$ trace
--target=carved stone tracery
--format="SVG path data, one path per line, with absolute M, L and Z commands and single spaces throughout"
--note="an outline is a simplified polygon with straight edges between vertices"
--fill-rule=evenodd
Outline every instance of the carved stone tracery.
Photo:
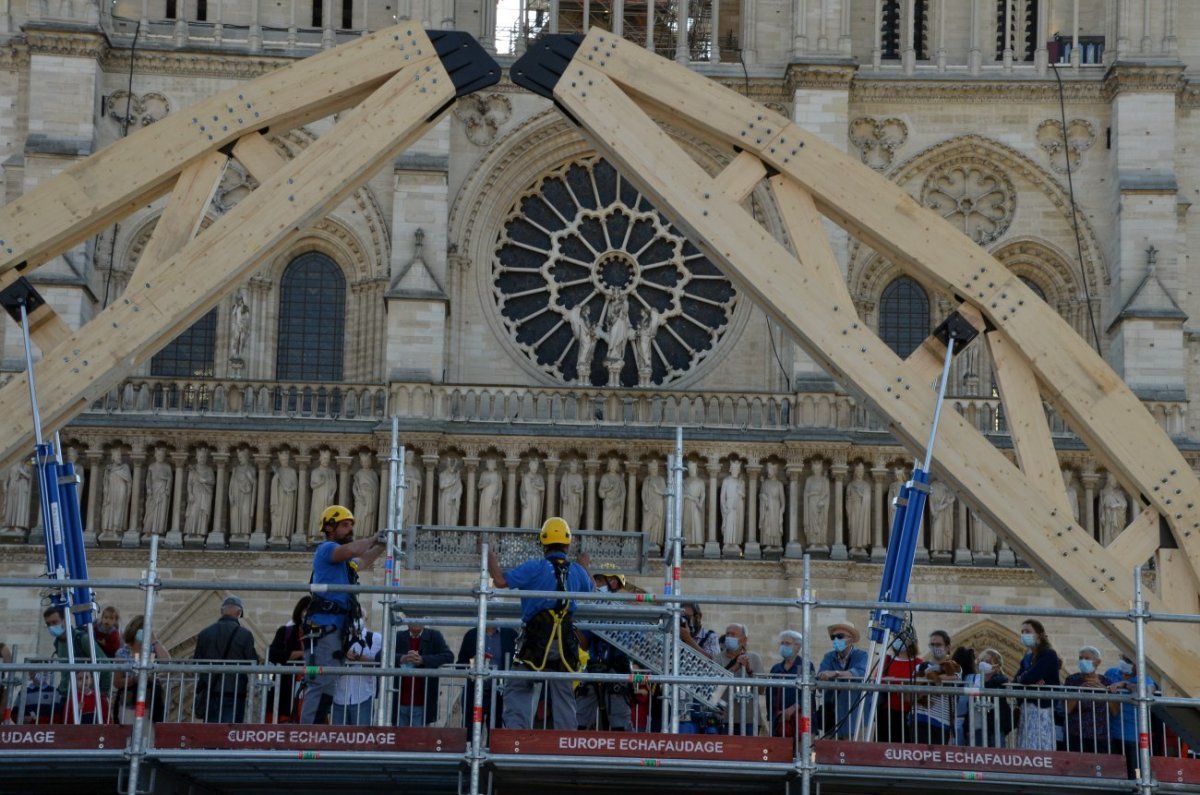
M 920 193 L 922 203 L 944 216 L 978 244 L 985 245 L 1000 237 L 1010 226 L 1016 210 L 1016 191 L 1010 179 L 986 159 L 968 156 L 942 164 L 927 176 Z

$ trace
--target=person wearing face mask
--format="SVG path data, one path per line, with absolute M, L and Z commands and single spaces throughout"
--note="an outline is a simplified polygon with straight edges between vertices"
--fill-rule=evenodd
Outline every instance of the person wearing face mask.
M 138 673 L 131 671 L 118 670 L 114 675 L 115 696 L 113 700 L 114 722 L 129 725 L 134 722 L 135 714 Z M 114 658 L 126 662 L 131 668 L 140 658 L 145 639 L 144 616 L 138 615 L 129 621 L 123 633 L 123 644 Z M 164 695 L 161 687 L 153 677 L 146 695 L 148 709 L 147 713 L 153 722 L 161 722 L 164 718 L 166 707 Z M 169 661 L 171 657 L 167 649 L 152 634 L 151 639 L 151 652 L 157 661 Z
M 768 693 L 768 711 L 772 718 L 772 727 L 771 732 L 773 736 L 793 737 L 798 735 L 798 727 L 801 715 L 800 692 L 799 687 L 786 687 L 782 688 L 769 688 Z M 780 661 L 771 667 L 769 675 L 776 678 L 798 679 L 803 669 L 802 651 L 803 635 L 791 629 L 782 631 L 778 636 L 778 650 Z
M 699 604 L 692 602 L 681 603 L 682 614 L 681 619 L 680 638 L 682 642 L 714 661 L 718 660 L 720 653 L 718 637 L 715 631 L 702 627 L 702 612 Z
M 997 693 L 973 700 L 976 712 L 974 745 L 978 747 L 1003 747 L 1013 725 L 1013 710 L 1008 698 L 1004 695 L 1010 679 L 1003 673 L 1003 658 L 997 650 L 988 648 L 978 656 L 977 671 L 982 679 L 984 691 L 993 690 Z
M 868 662 L 868 655 L 866 651 L 854 647 L 859 640 L 859 634 L 854 624 L 847 621 L 833 623 L 827 627 L 833 649 L 824 655 L 818 669 L 817 677 L 819 681 L 861 681 L 865 678 Z M 861 692 L 849 691 L 825 690 L 823 713 L 826 725 L 820 728 L 823 737 L 849 738 L 854 731 L 856 719 L 863 698 Z
M 47 629 L 53 640 L 55 658 L 65 662 L 69 660 L 67 645 L 68 632 L 72 640 L 74 655 L 76 663 L 90 662 L 94 650 L 97 661 L 107 660 L 108 656 L 97 641 L 91 631 L 85 628 L 69 630 L 64 608 L 57 606 L 52 606 L 43 611 L 43 618 Z M 57 691 L 56 709 L 65 709 L 69 696 L 71 674 L 64 673 L 60 676 Z M 101 675 L 101 690 L 107 692 L 111 686 L 112 674 L 107 672 Z M 66 712 L 66 717 L 70 720 L 70 713 Z
M 1013 681 L 1014 685 L 1034 688 L 1057 687 L 1061 684 L 1059 671 L 1061 666 L 1060 658 L 1052 646 L 1042 624 L 1035 619 L 1028 619 L 1021 624 L 1020 631 L 1022 645 L 1028 650 L 1022 659 Z M 1025 698 L 1020 700 L 1020 713 L 1017 743 L 1019 749 L 1053 751 L 1056 747 L 1053 700 L 1049 698 Z
M 1119 704 L 1119 711 L 1114 713 L 1111 720 L 1111 734 L 1114 753 L 1123 753 L 1126 759 L 1128 776 L 1133 779 L 1139 766 L 1138 753 L 1137 705 L 1131 701 Z M 1119 663 L 1105 671 L 1104 676 L 1112 682 L 1107 688 L 1110 693 L 1118 694 L 1132 699 L 1137 693 L 1139 672 L 1134 659 L 1121 653 Z M 1148 675 L 1144 675 L 1145 685 L 1147 693 L 1156 691 L 1159 685 Z
M 577 719 L 580 729 L 593 729 L 617 731 L 629 731 L 631 722 L 633 693 L 627 684 L 617 683 L 581 682 L 575 690 Z M 629 658 L 617 648 L 589 630 L 583 634 L 587 640 L 588 659 L 586 669 L 590 673 L 613 673 L 630 674 L 632 670 Z M 620 593 L 625 587 L 627 578 L 622 574 L 599 572 L 592 576 L 597 593 Z
M 1117 704 L 1092 701 L 1067 701 L 1065 706 L 1066 716 L 1065 735 L 1066 751 L 1107 754 L 1111 752 L 1109 742 L 1109 707 L 1115 715 Z M 1093 646 L 1084 646 L 1079 649 L 1078 671 L 1068 676 L 1064 683 L 1065 687 L 1083 690 L 1107 690 L 1113 681 L 1099 671 L 1101 660 L 1100 651 Z
M 954 651 L 951 658 L 961 669 L 961 677 L 964 684 L 968 689 L 977 690 L 982 687 L 983 677 L 978 671 L 976 656 L 974 649 L 959 645 Z M 956 698 L 955 737 L 955 743 L 959 745 L 969 745 L 971 704 L 975 700 L 969 696 L 963 695 Z
M 747 632 L 745 626 L 739 623 L 732 623 L 727 626 L 725 634 L 721 639 L 722 654 L 717 661 L 737 678 L 748 678 L 761 675 L 765 670 L 761 657 L 756 653 L 748 650 Z M 735 734 L 752 736 L 756 735 L 759 718 L 759 707 L 757 693 L 750 687 L 731 687 L 727 689 L 732 695 L 732 705 L 725 703 L 727 714 L 731 714 Z
M 915 701 L 913 712 L 913 736 L 916 743 L 949 745 L 954 739 L 955 697 L 948 694 L 919 695 Z M 928 643 L 929 657 L 918 669 L 918 675 L 926 682 L 937 685 L 952 685 L 962 681 L 960 667 L 950 659 L 949 651 L 951 642 L 949 634 L 943 630 L 936 630 L 930 634 Z
M 914 685 L 917 669 L 925 662 L 919 655 L 915 637 L 909 626 L 905 631 L 893 637 L 883 663 L 882 684 Z M 876 724 L 879 728 L 877 737 L 879 741 L 898 743 L 911 741 L 911 731 L 908 724 L 913 705 L 912 693 L 881 694 L 878 702 Z

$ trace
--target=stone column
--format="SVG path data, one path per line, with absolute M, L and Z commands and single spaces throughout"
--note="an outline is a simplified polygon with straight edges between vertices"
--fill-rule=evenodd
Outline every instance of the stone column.
M 270 488 L 270 476 L 269 465 L 271 458 L 270 453 L 262 453 L 254 455 L 254 461 L 257 467 L 257 482 L 255 520 L 249 540 L 249 550 L 262 550 L 266 548 L 267 542 L 266 530 L 270 521 L 268 514 L 269 506 L 268 495 Z
M 586 492 L 585 506 L 586 528 L 593 529 L 598 526 L 597 515 L 597 474 L 600 462 L 594 459 L 585 460 L 586 481 L 585 488 Z
M 85 452 L 88 470 L 88 480 L 90 487 L 88 494 L 86 510 L 86 521 L 84 537 L 85 544 L 93 546 L 97 543 L 96 522 L 100 503 L 101 463 L 103 459 L 103 452 L 100 448 L 92 447 Z
M 188 452 L 172 452 L 171 457 L 174 467 L 173 496 L 171 511 L 171 524 L 164 540 L 165 548 L 183 548 L 182 526 L 183 528 L 184 490 L 185 469 L 188 458 Z
M 260 0 L 250 0 L 251 4 L 250 23 L 248 38 L 249 48 L 251 52 L 259 52 L 262 48 L 262 32 L 260 12 Z
M 703 554 L 704 558 L 720 558 L 720 545 L 718 541 L 719 523 L 719 480 L 720 462 L 717 456 L 709 456 L 707 460 L 707 467 L 709 478 L 707 490 L 707 504 L 706 541 Z
M 344 506 L 351 506 L 352 503 L 350 483 L 350 469 L 353 462 L 353 456 L 346 456 L 338 455 L 336 459 L 339 472 L 338 491 L 338 503 Z
M 380 489 L 377 510 L 377 527 L 381 530 L 391 528 L 391 520 L 389 498 L 392 486 L 391 482 L 390 453 L 390 448 L 376 451 L 375 459 L 378 464 Z
M 143 503 L 144 497 L 142 493 L 146 456 L 144 444 L 140 442 L 135 442 L 130 456 L 133 468 L 131 491 L 131 504 L 129 510 L 129 525 L 122 538 L 120 546 L 124 548 L 135 548 L 139 545 Z
M 1095 493 L 1099 478 L 1092 464 L 1088 464 L 1079 477 L 1084 487 L 1084 514 L 1083 518 L 1084 528 L 1091 537 L 1096 538 L 1095 507 Z
M 215 480 L 212 528 L 205 543 L 205 549 L 224 549 L 226 536 L 226 511 L 227 467 L 229 459 L 229 454 L 227 445 L 223 445 L 211 456 L 216 470 Z
M 953 535 L 956 540 L 953 559 L 955 565 L 970 565 L 973 561 L 968 526 L 969 522 L 968 509 L 965 503 L 960 497 L 957 501 L 957 527 Z
M 886 560 L 887 548 L 884 538 L 884 514 L 883 507 L 886 500 L 886 481 L 889 471 L 885 464 L 878 463 L 871 470 L 873 489 L 872 520 L 873 538 L 870 560 L 881 562 Z
M 465 488 L 466 506 L 466 512 L 465 525 L 477 524 L 476 499 L 476 479 L 479 460 L 478 456 L 465 456 L 464 461 L 464 467 L 466 471 L 466 484 Z
M 551 456 L 547 458 L 545 462 L 546 474 L 546 501 L 545 505 L 546 517 L 557 516 L 557 507 L 558 489 L 556 479 L 557 469 L 560 463 L 559 458 Z
M 505 505 L 505 527 L 516 527 L 517 513 L 517 507 L 519 499 L 518 489 L 517 472 L 521 462 L 519 458 L 506 458 L 504 462 L 507 473 L 506 492 L 504 501 Z
M 640 518 L 637 501 L 638 494 L 637 479 L 638 469 L 640 465 L 637 461 L 631 460 L 626 462 L 627 478 L 627 503 L 625 513 L 624 529 L 631 532 L 640 529 Z
M 830 467 L 832 478 L 834 521 L 832 542 L 830 548 L 830 560 L 848 560 L 848 552 L 845 540 L 844 482 L 848 469 L 847 462 L 837 461 Z
M 308 455 L 297 455 L 295 461 L 297 471 L 298 485 L 296 503 L 297 516 L 291 541 L 291 550 L 306 550 L 309 545 L 309 493 L 310 483 L 308 469 L 311 459 Z
M 803 466 L 789 463 L 786 468 L 788 479 L 787 541 L 785 552 L 785 558 L 801 558 L 803 554 L 803 546 L 799 540 L 800 516 L 801 504 L 799 479 Z
M 422 495 L 425 503 L 424 520 L 424 525 L 434 525 L 434 506 L 438 501 L 436 489 L 436 472 L 439 461 L 439 456 L 435 453 L 421 457 L 425 467 L 425 487 Z M 406 518 L 406 523 L 414 520 L 407 519 Z
M 758 464 L 756 459 L 750 459 L 746 465 L 747 479 L 747 506 L 744 559 L 762 559 L 761 547 L 758 538 L 758 492 L 759 478 L 762 467 Z

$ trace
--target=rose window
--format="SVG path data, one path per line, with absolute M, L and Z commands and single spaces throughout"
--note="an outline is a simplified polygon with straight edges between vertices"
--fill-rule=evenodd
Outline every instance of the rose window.
M 681 377 L 709 355 L 729 328 L 738 297 L 730 281 L 629 183 L 601 158 L 587 158 L 565 166 L 545 176 L 518 197 L 504 221 L 496 244 L 490 279 L 499 314 L 521 350 L 545 372 L 567 383 L 631 387 L 667 384 Z
M 1008 179 L 985 164 L 969 162 L 953 164 L 941 167 L 929 175 L 922 188 L 922 202 L 954 224 L 978 244 L 984 245 L 996 239 L 1008 229 L 1015 211 L 1016 193 Z

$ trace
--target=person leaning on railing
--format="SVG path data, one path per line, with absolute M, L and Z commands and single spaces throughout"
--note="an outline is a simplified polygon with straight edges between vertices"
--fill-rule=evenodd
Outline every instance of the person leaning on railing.
M 57 606 L 52 606 L 43 611 L 43 618 L 48 631 L 54 639 L 55 658 L 63 662 L 69 661 L 66 638 L 71 637 L 76 663 L 90 662 L 93 649 L 98 661 L 109 659 L 89 629 L 83 628 L 69 629 L 64 608 Z M 60 676 L 57 692 L 56 710 L 60 713 L 60 718 L 72 719 L 70 711 L 65 711 L 69 697 L 70 687 L 70 674 L 65 672 Z M 108 692 L 111 685 L 112 675 L 106 672 L 101 675 L 100 688 L 101 692 Z
M 954 726 L 957 699 L 952 695 L 940 693 L 918 695 L 915 700 L 913 715 L 913 732 L 914 742 L 925 744 L 953 744 L 955 735 Z M 938 686 L 952 686 L 962 684 L 963 667 L 949 657 L 950 637 L 945 630 L 935 630 L 929 637 L 928 646 L 930 659 L 917 669 L 918 681 Z
M 1115 702 L 1107 702 L 1068 700 L 1065 706 L 1066 717 L 1065 734 L 1066 750 L 1088 753 L 1110 753 L 1109 713 L 1115 714 L 1119 705 Z M 1105 692 L 1112 683 L 1108 677 L 1098 672 L 1101 662 L 1100 652 L 1095 646 L 1085 645 L 1079 649 L 1078 672 L 1068 676 L 1064 683 L 1065 687 Z
M 131 726 L 135 719 L 138 674 L 132 671 L 132 666 L 140 660 L 145 637 L 144 616 L 139 615 L 131 619 L 123 633 L 123 644 L 118 650 L 114 658 L 129 663 L 131 671 L 119 670 L 114 674 L 113 722 Z M 164 693 L 155 676 L 149 680 L 146 696 L 149 707 L 148 713 L 152 721 L 159 722 L 164 719 L 166 708 Z M 156 661 L 170 660 L 169 652 L 152 633 L 151 638 L 151 651 Z
M 781 688 L 773 687 L 768 690 L 769 713 L 772 717 L 772 736 L 793 737 L 799 734 L 797 730 L 801 715 L 800 691 L 798 687 L 789 687 Z M 778 637 L 780 662 L 773 665 L 769 672 L 770 676 L 777 678 L 799 679 L 803 670 L 802 648 L 803 638 L 801 633 L 789 629 L 781 632 Z
M 1135 661 L 1123 653 L 1118 665 L 1107 670 L 1104 675 L 1113 683 L 1108 686 L 1109 692 L 1127 697 L 1129 701 L 1121 703 L 1119 713 L 1113 716 L 1112 726 L 1113 752 L 1123 752 L 1126 759 L 1128 777 L 1133 778 L 1139 765 L 1138 756 L 1138 732 L 1137 705 L 1131 700 L 1137 693 L 1139 671 Z M 1158 690 L 1158 684 L 1148 675 L 1144 675 L 1146 692 L 1150 693 Z
M 976 711 L 974 740 L 972 744 L 979 747 L 1004 747 L 1007 738 L 1013 727 L 1013 710 L 1007 695 L 1007 690 L 1010 680 L 1003 670 L 1003 657 L 997 650 L 989 648 L 984 650 L 978 657 L 977 668 L 983 682 L 984 696 L 974 700 L 974 707 Z M 990 690 L 996 692 L 986 693 Z
M 881 682 L 885 684 L 912 685 L 916 683 L 916 671 L 925 662 L 919 655 L 916 639 L 910 628 L 892 638 L 889 652 L 884 658 Z M 911 741 L 909 722 L 913 706 L 913 694 L 894 692 L 879 695 L 876 722 L 879 729 L 878 740 L 895 743 Z
M 1059 671 L 1061 666 L 1060 658 L 1052 646 L 1042 624 L 1035 619 L 1029 619 L 1020 624 L 1021 642 L 1029 651 L 1024 655 L 1013 681 L 1014 685 L 1030 687 L 1058 687 L 1061 683 Z M 1050 698 L 1031 699 L 1023 697 L 1020 701 L 1020 709 L 1017 747 L 1022 749 L 1052 751 L 1056 749 L 1054 717 L 1054 701 Z
M 853 623 L 845 621 L 832 623 L 827 627 L 833 649 L 824 655 L 818 669 L 817 679 L 823 681 L 860 682 L 864 679 L 869 661 L 868 652 L 854 647 L 860 638 L 858 630 Z M 823 706 L 824 725 L 819 727 L 824 737 L 849 738 L 854 730 L 856 719 L 863 697 L 862 692 L 830 690 L 824 691 Z

